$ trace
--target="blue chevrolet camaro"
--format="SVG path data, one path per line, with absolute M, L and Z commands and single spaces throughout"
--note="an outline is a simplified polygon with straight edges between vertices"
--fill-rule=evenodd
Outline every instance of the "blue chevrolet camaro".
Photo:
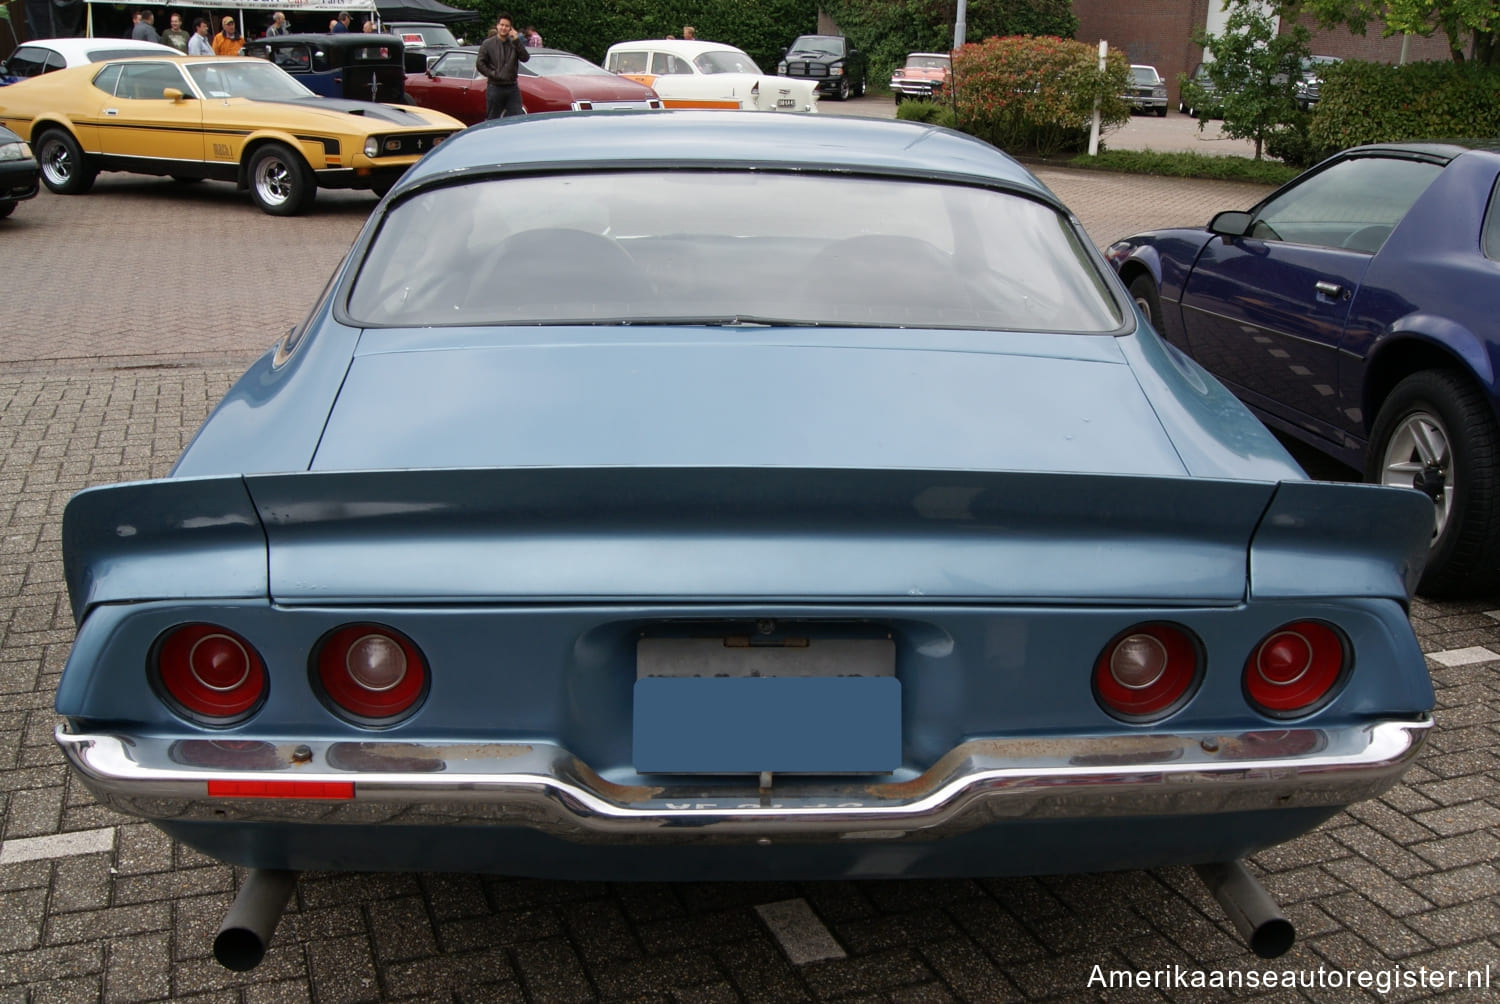
M 1128 238 L 1108 248 L 1107 257 L 1162 335 L 1207 367 L 1271 426 L 1362 472 L 1367 481 L 1419 489 L 1436 506 L 1431 551 L 1421 590 L 1435 594 L 1478 593 L 1500 584 L 1500 289 L 1500 148 L 1411 142 L 1354 148 L 1320 164 L 1245 212 L 1222 212 L 1205 228 L 1160 230 Z
M 1076 221 L 1043 185 L 995 148 L 951 131 L 905 122 L 688 112 L 524 117 L 469 129 L 425 156 L 380 204 L 312 311 L 234 386 L 165 480 L 93 488 L 72 499 L 63 522 L 66 573 L 79 633 L 57 694 L 60 745 L 95 797 L 215 857 L 253 869 L 217 941 L 226 965 L 256 962 L 299 869 L 447 869 L 606 880 L 1001 875 L 1197 864 L 1262 953 L 1284 950 L 1291 932 L 1238 859 L 1299 834 L 1396 782 L 1422 744 L 1434 694 L 1406 612 L 1432 526 L 1431 502 L 1416 491 L 1310 482 L 1260 423 L 1209 375 L 1151 331 Z

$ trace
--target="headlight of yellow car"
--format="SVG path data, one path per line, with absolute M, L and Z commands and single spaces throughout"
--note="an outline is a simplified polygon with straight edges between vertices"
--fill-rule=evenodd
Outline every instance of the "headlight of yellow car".
M 32 151 L 28 143 L 22 142 L 0 145 L 0 161 L 21 160 L 32 157 Z
M 366 138 L 363 149 L 364 155 L 368 158 L 375 158 L 379 152 L 379 144 L 378 139 L 374 137 Z

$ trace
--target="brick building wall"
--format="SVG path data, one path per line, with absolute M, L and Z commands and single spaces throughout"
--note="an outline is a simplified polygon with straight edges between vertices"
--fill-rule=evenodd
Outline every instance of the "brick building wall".
M 1073 9 L 1079 21 L 1077 40 L 1093 45 L 1101 40 L 1109 42 L 1111 50 L 1124 51 L 1132 63 L 1155 65 L 1168 84 L 1169 107 L 1175 110 L 1178 98 L 1177 75 L 1192 71 L 1201 58 L 1201 48 L 1192 42 L 1194 31 L 1206 24 L 1209 3 L 1220 0 L 1134 0 L 1126 4 L 1118 0 L 1074 0 Z

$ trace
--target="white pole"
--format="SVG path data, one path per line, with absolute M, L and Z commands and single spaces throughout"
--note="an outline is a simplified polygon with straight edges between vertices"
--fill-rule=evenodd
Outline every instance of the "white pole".
M 956 20 L 953 45 L 954 50 L 964 47 L 966 38 L 966 12 L 967 0 L 957 0 Z
M 1088 156 L 1097 156 L 1101 125 L 1101 117 L 1098 98 L 1096 99 L 1092 116 L 1088 152 Z M 1098 66 L 1101 72 L 1105 69 L 1108 44 L 1106 40 L 1100 40 L 1099 45 Z

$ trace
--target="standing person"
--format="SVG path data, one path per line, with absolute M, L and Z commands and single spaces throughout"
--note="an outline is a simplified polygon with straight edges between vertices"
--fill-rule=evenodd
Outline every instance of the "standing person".
M 139 13 L 138 19 L 132 30 L 131 38 L 135 40 L 160 43 L 160 36 L 154 27 L 154 12 L 150 9 L 142 9 Z
M 537 30 L 534 26 L 528 26 L 525 31 L 525 42 L 528 49 L 539 49 L 544 47 L 544 43 L 542 38 Z
M 221 21 L 222 30 L 214 36 L 212 47 L 214 54 L 222 56 L 238 56 L 244 45 L 244 38 L 237 30 L 235 19 L 225 15 Z
M 189 55 L 198 56 L 211 56 L 215 54 L 209 39 L 209 21 L 205 18 L 199 17 L 194 20 L 193 28 L 194 32 L 189 41 L 187 51 Z
M 267 37 L 272 37 L 291 34 L 291 29 L 283 12 L 278 11 L 273 14 L 272 21 L 266 32 Z
M 685 25 L 683 29 L 683 40 L 696 40 L 695 30 L 694 26 L 689 25 Z
M 348 33 L 351 19 L 348 11 L 340 11 L 331 27 L 331 33 Z
M 372 20 L 364 20 L 362 27 L 362 33 L 375 33 L 376 29 L 375 22 Z
M 524 114 L 517 76 L 519 63 L 529 61 L 530 53 L 508 14 L 501 14 L 497 19 L 495 34 L 482 42 L 476 62 L 476 73 L 487 78 L 486 99 L 486 120 Z
M 190 34 L 182 28 L 182 14 L 173 11 L 169 17 L 170 28 L 161 33 L 161 41 L 182 53 L 188 54 L 189 50 Z

